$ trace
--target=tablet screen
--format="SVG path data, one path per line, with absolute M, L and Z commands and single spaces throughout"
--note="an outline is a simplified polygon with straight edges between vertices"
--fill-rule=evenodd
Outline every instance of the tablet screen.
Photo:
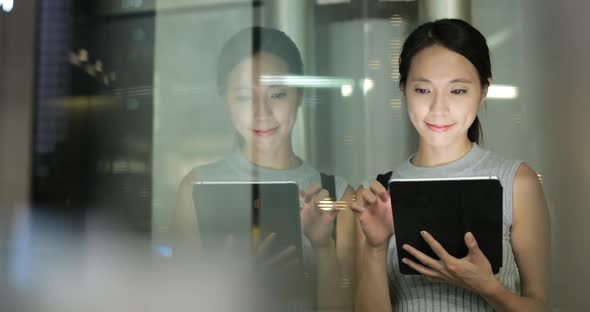
M 197 217 L 201 242 L 207 248 L 213 249 L 222 246 L 225 239 L 230 235 L 242 246 L 254 246 L 272 233 L 277 234 L 271 249 L 284 249 L 291 244 L 301 251 L 301 235 L 299 209 L 298 188 L 296 182 L 198 182 L 194 184 L 193 195 Z
M 257 283 L 252 282 L 253 287 L 258 288 L 268 297 L 282 303 L 300 302 L 305 295 L 301 228 L 299 210 L 299 192 L 296 182 L 196 182 L 193 188 L 193 196 L 197 217 L 201 246 L 209 251 L 223 249 L 228 236 L 232 235 L 235 243 L 232 247 L 239 248 L 254 259 L 259 266 L 256 267 Z M 285 259 L 272 264 L 265 264 L 273 261 L 290 246 L 295 247 L 295 252 L 289 254 Z M 256 247 L 272 233 L 275 234 L 271 244 L 262 252 Z
M 467 248 L 464 241 L 464 236 L 467 231 L 473 233 L 482 251 L 491 263 L 493 272 L 497 274 L 502 264 L 502 208 L 503 196 L 501 182 L 495 177 L 468 177 L 464 178 L 424 179 L 391 179 L 389 185 L 395 229 L 395 235 L 398 258 L 401 274 L 420 274 L 400 261 L 405 257 L 421 263 L 401 247 L 407 243 L 435 259 L 439 259 L 422 238 L 419 231 L 426 230 L 452 255 L 457 258 L 464 258 L 467 254 Z

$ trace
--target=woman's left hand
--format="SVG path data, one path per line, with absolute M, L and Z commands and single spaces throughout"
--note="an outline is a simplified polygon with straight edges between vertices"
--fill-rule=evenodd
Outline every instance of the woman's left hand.
M 415 262 L 407 258 L 402 259 L 403 262 L 414 269 L 433 282 L 445 282 L 474 291 L 482 295 L 490 293 L 500 284 L 493 273 L 491 265 L 487 258 L 479 248 L 474 236 L 471 232 L 465 233 L 464 240 L 468 250 L 468 254 L 463 258 L 459 259 L 452 256 L 426 231 L 422 231 L 421 234 L 423 238 L 439 258 L 438 260 L 432 258 L 409 245 L 405 244 L 403 248 L 421 262 L 421 264 Z
M 302 229 L 303 232 L 314 247 L 325 247 L 329 245 L 334 225 L 334 220 L 338 211 L 334 209 L 326 210 L 322 210 L 318 205 L 319 201 L 328 199 L 329 195 L 327 191 L 321 188 L 320 183 L 314 183 L 299 195 L 303 205 L 300 208 L 300 214 Z

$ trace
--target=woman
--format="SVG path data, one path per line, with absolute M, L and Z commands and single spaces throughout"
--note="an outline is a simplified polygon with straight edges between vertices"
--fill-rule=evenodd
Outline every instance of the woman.
M 320 172 L 305 163 L 294 153 L 291 136 L 297 113 L 303 97 L 303 90 L 286 85 L 265 84 L 265 77 L 271 77 L 303 74 L 303 63 L 299 52 L 293 41 L 281 31 L 259 27 L 242 30 L 229 39 L 222 49 L 217 72 L 219 93 L 223 98 L 236 131 L 237 143 L 236 151 L 218 162 L 198 167 L 185 176 L 179 187 L 176 216 L 176 232 L 187 237 L 198 237 L 197 215 L 192 196 L 192 182 L 201 181 L 296 181 L 301 191 L 301 225 L 304 236 L 304 262 L 314 263 L 318 288 L 318 306 L 323 307 L 341 306 L 344 301 L 339 294 L 341 269 L 336 254 L 336 246 L 332 234 L 337 211 L 324 211 L 318 208 L 317 202 L 330 196 L 347 202 L 355 193 L 342 178 L 335 177 L 335 194 L 330 194 L 322 188 Z M 351 222 L 339 222 L 337 233 L 351 232 L 341 227 Z M 339 218 L 355 218 L 351 212 L 340 213 Z
M 400 87 L 404 95 L 410 120 L 419 135 L 419 148 L 413 156 L 392 172 L 392 176 L 402 178 L 476 176 L 499 176 L 504 192 L 503 213 L 503 264 L 499 274 L 494 275 L 488 260 L 478 248 L 477 239 L 470 233 L 465 234 L 464 240 L 469 254 L 461 259 L 454 258 L 427 232 L 421 232 L 422 237 L 441 260 L 436 260 L 405 244 L 403 248 L 420 261 L 416 263 L 404 257 L 403 261 L 422 275 L 400 275 L 389 194 L 381 183 L 374 181 L 366 188 L 359 187 L 352 209 L 356 212 L 361 230 L 359 234 L 362 245 L 359 252 L 358 272 L 360 277 L 357 294 L 357 308 L 363 311 L 477 311 L 481 310 L 516 311 L 546 311 L 550 309 L 549 286 L 549 234 L 548 215 L 541 186 L 536 174 L 530 167 L 519 161 L 508 160 L 479 146 L 481 131 L 477 113 L 484 103 L 492 78 L 488 46 L 483 35 L 466 22 L 454 19 L 445 19 L 423 24 L 411 33 L 404 43 L 399 61 Z

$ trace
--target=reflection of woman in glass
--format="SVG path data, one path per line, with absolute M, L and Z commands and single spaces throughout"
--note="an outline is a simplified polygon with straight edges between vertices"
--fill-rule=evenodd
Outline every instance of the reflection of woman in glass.
M 404 262 L 422 275 L 400 275 L 389 195 L 382 183 L 373 181 L 368 188 L 359 187 L 353 208 L 357 213 L 363 231 L 359 231 L 364 241 L 358 268 L 361 279 L 358 286 L 357 305 L 364 311 L 388 311 L 414 311 L 545 311 L 549 311 L 549 234 L 548 215 L 541 186 L 536 174 L 530 167 L 519 161 L 508 160 L 477 145 L 481 135 L 477 112 L 483 104 L 492 78 L 488 47 L 482 34 L 466 22 L 458 20 L 441 20 L 424 24 L 412 32 L 404 44 L 400 58 L 400 87 L 405 97 L 410 120 L 420 136 L 419 147 L 415 154 L 392 173 L 394 177 L 409 178 L 435 178 L 465 176 L 498 176 L 504 188 L 503 261 L 499 274 L 494 275 L 488 260 L 478 247 L 477 238 L 470 233 L 465 234 L 464 240 L 469 252 L 464 259 L 453 258 L 428 232 L 420 232 L 423 238 L 441 260 L 436 260 L 407 245 L 403 248 L 417 258 L 417 263 L 404 258 Z
M 229 40 L 222 49 L 218 66 L 218 88 L 223 98 L 237 134 L 237 149 L 234 153 L 215 163 L 195 168 L 182 180 L 177 200 L 176 232 L 198 237 L 197 217 L 192 196 L 192 182 L 199 181 L 293 181 L 298 183 L 301 193 L 302 206 L 300 210 L 302 230 L 304 234 L 304 262 L 314 262 L 318 282 L 319 304 L 340 304 L 339 298 L 327 296 L 323 292 L 329 293 L 339 288 L 340 278 L 333 278 L 339 275 L 340 271 L 336 256 L 336 248 L 332 236 L 336 211 L 323 211 L 318 208 L 317 202 L 329 196 L 327 191 L 322 189 L 320 172 L 308 165 L 294 153 L 291 136 L 297 113 L 303 97 L 303 91 L 292 86 L 267 84 L 260 78 L 269 76 L 303 75 L 303 65 L 299 51 L 290 38 L 281 31 L 259 27 L 241 30 Z M 353 191 L 343 179 L 335 177 L 335 194 L 329 194 L 333 199 L 346 200 L 353 195 Z M 352 217 L 350 210 L 340 214 L 337 218 Z M 351 222 L 338 222 L 344 225 Z

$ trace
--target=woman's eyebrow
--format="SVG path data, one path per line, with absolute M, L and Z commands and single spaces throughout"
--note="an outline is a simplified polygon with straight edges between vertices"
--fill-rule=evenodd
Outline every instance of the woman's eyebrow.
M 469 84 L 473 83 L 472 80 L 467 79 L 463 78 L 456 78 L 458 79 L 454 79 L 449 82 L 452 83 L 465 83 Z
M 455 78 L 450 81 L 450 83 L 465 83 L 469 84 L 473 83 L 473 81 L 469 79 L 463 78 Z M 425 82 L 429 83 L 432 82 L 428 79 L 422 77 L 418 77 L 410 80 L 413 82 Z

